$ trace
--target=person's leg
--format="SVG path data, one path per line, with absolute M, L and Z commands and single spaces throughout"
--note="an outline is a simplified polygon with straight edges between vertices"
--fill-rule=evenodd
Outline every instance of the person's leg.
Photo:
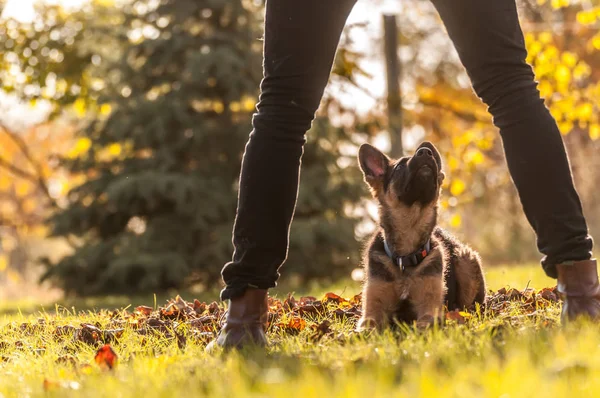
M 527 54 L 518 16 L 515 0 L 432 0 L 445 26 L 471 81 L 475 92 L 489 108 L 495 125 L 499 128 L 510 173 L 519 195 L 526 216 L 537 236 L 538 249 L 545 256 L 541 263 L 547 275 L 558 280 L 559 290 L 568 296 L 562 314 L 586 313 L 595 316 L 600 314 L 600 303 L 597 299 L 600 293 L 595 260 L 591 260 L 592 256 L 593 241 L 589 234 L 579 198 L 575 188 L 566 151 L 557 125 L 540 96 L 531 66 L 525 62 Z
M 329 78 L 337 48 L 346 20 L 356 0 L 269 0 L 266 4 L 264 46 L 264 77 L 261 83 L 261 92 L 249 140 L 245 149 L 240 178 L 238 205 L 233 234 L 234 253 L 232 261 L 223 266 L 222 275 L 226 286 L 221 293 L 221 300 L 230 300 L 231 305 L 225 331 L 230 333 L 228 339 L 223 332 L 221 343 L 228 346 L 242 342 L 242 335 L 234 330 L 240 325 L 263 323 L 266 318 L 267 289 L 275 287 L 279 276 L 279 270 L 287 257 L 289 233 L 297 198 L 301 160 L 306 133 L 310 128 Z M 256 340 L 263 340 L 259 331 L 255 331 Z

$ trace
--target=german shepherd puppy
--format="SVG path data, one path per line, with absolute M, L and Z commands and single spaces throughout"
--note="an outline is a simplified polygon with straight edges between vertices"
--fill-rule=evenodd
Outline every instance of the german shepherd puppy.
M 440 154 L 433 144 L 425 142 L 418 147 L 413 156 L 393 160 L 369 144 L 364 144 L 360 147 L 358 157 L 361 170 L 373 196 L 377 200 L 379 209 L 379 227 L 367 247 L 365 258 L 366 277 L 363 289 L 363 303 L 362 316 L 357 326 L 357 330 L 380 328 L 388 324 L 397 322 L 412 323 L 416 321 L 418 327 L 426 327 L 437 321 L 443 321 L 444 307 L 450 310 L 470 308 L 476 303 L 483 303 L 486 296 L 486 286 L 479 255 L 445 231 L 437 226 L 438 202 L 445 174 L 442 170 Z

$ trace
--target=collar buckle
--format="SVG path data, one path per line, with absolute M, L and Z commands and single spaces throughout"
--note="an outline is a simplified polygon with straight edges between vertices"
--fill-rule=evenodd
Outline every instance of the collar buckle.
M 425 244 L 415 252 L 409 254 L 404 256 L 400 256 L 392 252 L 387 242 L 384 237 L 384 246 L 386 253 L 390 258 L 394 264 L 398 266 L 404 272 L 407 266 L 415 267 L 419 265 L 431 251 L 431 239 L 429 238 Z

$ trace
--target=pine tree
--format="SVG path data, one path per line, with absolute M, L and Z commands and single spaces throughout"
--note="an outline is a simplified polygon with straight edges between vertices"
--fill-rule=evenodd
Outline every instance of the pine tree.
M 55 264 L 47 262 L 48 270 L 42 279 L 51 279 L 67 292 L 83 295 L 106 293 L 157 291 L 181 286 L 194 280 L 212 284 L 220 281 L 221 266 L 232 257 L 231 234 L 237 199 L 237 183 L 243 150 L 249 134 L 262 71 L 261 7 L 242 0 L 164 0 L 158 4 L 154 1 L 137 1 L 133 7 L 124 9 L 130 27 L 122 61 L 109 75 L 111 79 L 104 102 L 113 108 L 109 116 L 92 122 L 83 137 L 82 152 L 77 158 L 63 160 L 72 173 L 84 175 L 87 181 L 70 191 L 68 207 L 51 218 L 53 236 L 77 237 L 79 244 L 75 251 Z M 349 140 L 347 129 L 332 127 L 325 117 L 315 122 L 305 154 L 299 203 L 292 231 L 292 244 L 286 271 L 306 277 L 347 275 L 357 264 L 358 248 L 354 239 L 356 218 L 344 213 L 345 205 L 355 203 L 364 192 L 356 167 L 341 168 L 338 164 L 337 143 Z

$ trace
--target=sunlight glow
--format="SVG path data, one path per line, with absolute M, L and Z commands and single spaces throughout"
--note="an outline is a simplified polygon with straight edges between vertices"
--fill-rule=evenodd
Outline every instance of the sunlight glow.
M 44 3 L 54 5 L 60 5 L 67 9 L 78 9 L 88 2 L 90 0 L 7 0 L 2 16 L 3 18 L 13 18 L 21 22 L 31 22 L 35 16 L 34 4 L 38 3 Z

